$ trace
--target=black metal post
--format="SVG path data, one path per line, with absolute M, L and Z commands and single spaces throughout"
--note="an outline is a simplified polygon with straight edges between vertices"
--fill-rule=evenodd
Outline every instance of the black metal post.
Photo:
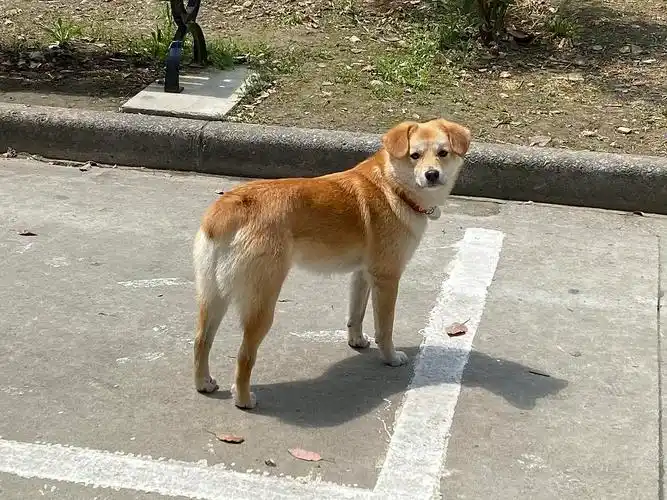
M 203 31 L 196 21 L 196 18 L 199 12 L 201 0 L 188 0 L 187 6 L 184 5 L 182 0 L 170 0 L 171 13 L 177 28 L 169 48 L 165 70 L 165 84 L 164 88 L 165 92 L 180 93 L 183 89 L 179 83 L 180 64 L 182 53 L 183 43 L 187 34 L 190 33 L 193 39 L 193 62 L 198 65 L 205 66 L 208 62 L 208 56 L 205 39 Z

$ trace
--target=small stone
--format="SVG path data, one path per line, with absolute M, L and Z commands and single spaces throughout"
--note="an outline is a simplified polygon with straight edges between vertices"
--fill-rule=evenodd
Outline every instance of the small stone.
M 357 43 L 361 41 L 362 40 L 358 37 L 354 35 L 348 38 L 351 43 Z
M 580 134 L 584 137 L 593 137 L 597 135 L 595 131 L 588 130 L 585 130 Z
M 598 52 L 603 50 L 603 46 L 599 45 L 594 45 L 590 48 L 594 51 Z
M 627 127 L 621 126 L 617 128 L 616 131 L 622 134 L 630 134 L 632 131 L 632 129 Z
M 499 77 L 504 79 L 511 78 L 511 73 L 507 71 L 502 71 L 499 75 Z
M 252 6 L 252 2 L 251 0 L 246 0 L 242 5 L 244 8 L 248 8 Z
M 578 73 L 570 73 L 569 75 L 568 73 L 567 79 L 570 81 L 584 81 L 584 78 L 582 74 Z
M 319 63 L 316 65 L 320 68 L 325 68 L 328 66 L 324 63 Z
M 505 93 L 500 93 L 499 96 L 500 97 L 504 99 L 509 98 L 509 95 Z
M 384 83 L 380 80 L 374 80 L 370 81 L 370 83 L 371 86 L 376 86 L 376 87 L 384 85 L 382 84 Z
M 323 81 L 321 85 L 324 86 L 332 86 L 335 85 L 331 82 L 327 81 Z
M 14 158 L 18 155 L 17 154 L 16 150 L 10 147 L 9 146 L 6 152 L 2 154 L 2 157 L 7 158 Z
M 272 467 L 276 467 L 276 463 L 272 458 L 271 460 L 270 458 L 265 460 L 265 465 Z

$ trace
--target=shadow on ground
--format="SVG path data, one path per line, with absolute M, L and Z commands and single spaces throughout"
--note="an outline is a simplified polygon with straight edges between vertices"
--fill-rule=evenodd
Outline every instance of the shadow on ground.
M 366 414 L 385 404 L 385 399 L 405 391 L 409 385 L 413 372 L 412 365 L 396 368 L 387 367 L 379 359 L 375 350 L 366 350 L 333 365 L 318 378 L 252 386 L 258 398 L 258 406 L 251 412 L 278 418 L 283 421 L 303 427 L 326 427 L 340 425 Z M 540 399 L 555 395 L 568 385 L 567 381 L 554 377 L 531 373 L 531 368 L 509 360 L 492 358 L 482 352 L 472 351 L 461 382 L 464 387 L 478 387 L 502 397 L 514 407 L 529 410 L 534 408 Z M 231 399 L 230 392 L 222 390 L 207 396 L 218 399 Z M 417 348 L 411 347 L 404 350 L 413 360 L 417 353 Z
M 548 40 L 545 34 L 539 36 L 531 43 L 526 45 L 506 44 L 500 48 L 507 54 L 501 58 L 483 56 L 472 63 L 473 67 L 486 67 L 490 63 L 510 67 L 516 76 L 545 70 L 557 73 L 581 73 L 588 83 L 592 83 L 605 92 L 616 92 L 624 87 L 639 86 L 643 88 L 641 98 L 647 101 L 664 103 L 667 93 L 667 70 L 660 65 L 660 57 L 664 58 L 667 39 L 667 24 L 654 19 L 617 10 L 610 6 L 585 2 L 578 4 L 565 3 L 559 13 L 562 17 L 575 23 L 578 28 L 574 46 L 559 48 L 555 42 L 559 39 Z
M 133 95 L 155 79 L 159 72 L 158 65 L 150 61 L 122 53 L 112 52 L 91 44 L 81 43 L 66 47 L 22 49 L 8 48 L 0 46 L 0 80 L 0 92 L 37 92 L 79 96 L 108 97 L 125 97 Z

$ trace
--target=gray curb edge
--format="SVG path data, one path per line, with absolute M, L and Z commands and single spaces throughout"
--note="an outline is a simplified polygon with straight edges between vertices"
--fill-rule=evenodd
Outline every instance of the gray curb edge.
M 49 158 L 174 170 L 233 176 L 270 178 L 320 175 L 349 168 L 378 149 L 380 142 L 380 135 L 347 132 L 207 121 L 133 114 L 7 104 L 0 104 L 0 150 L 9 148 Z M 667 158 L 490 144 L 474 142 L 466 158 L 466 165 L 453 193 L 460 195 L 667 214 Z

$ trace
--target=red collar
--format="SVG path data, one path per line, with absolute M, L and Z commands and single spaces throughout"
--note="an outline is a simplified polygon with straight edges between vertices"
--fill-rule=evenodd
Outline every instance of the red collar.
M 432 207 L 426 209 L 411 199 L 403 189 L 397 188 L 395 191 L 399 198 L 404 202 L 411 208 L 416 212 L 423 215 L 430 215 L 434 213 L 434 208 Z

